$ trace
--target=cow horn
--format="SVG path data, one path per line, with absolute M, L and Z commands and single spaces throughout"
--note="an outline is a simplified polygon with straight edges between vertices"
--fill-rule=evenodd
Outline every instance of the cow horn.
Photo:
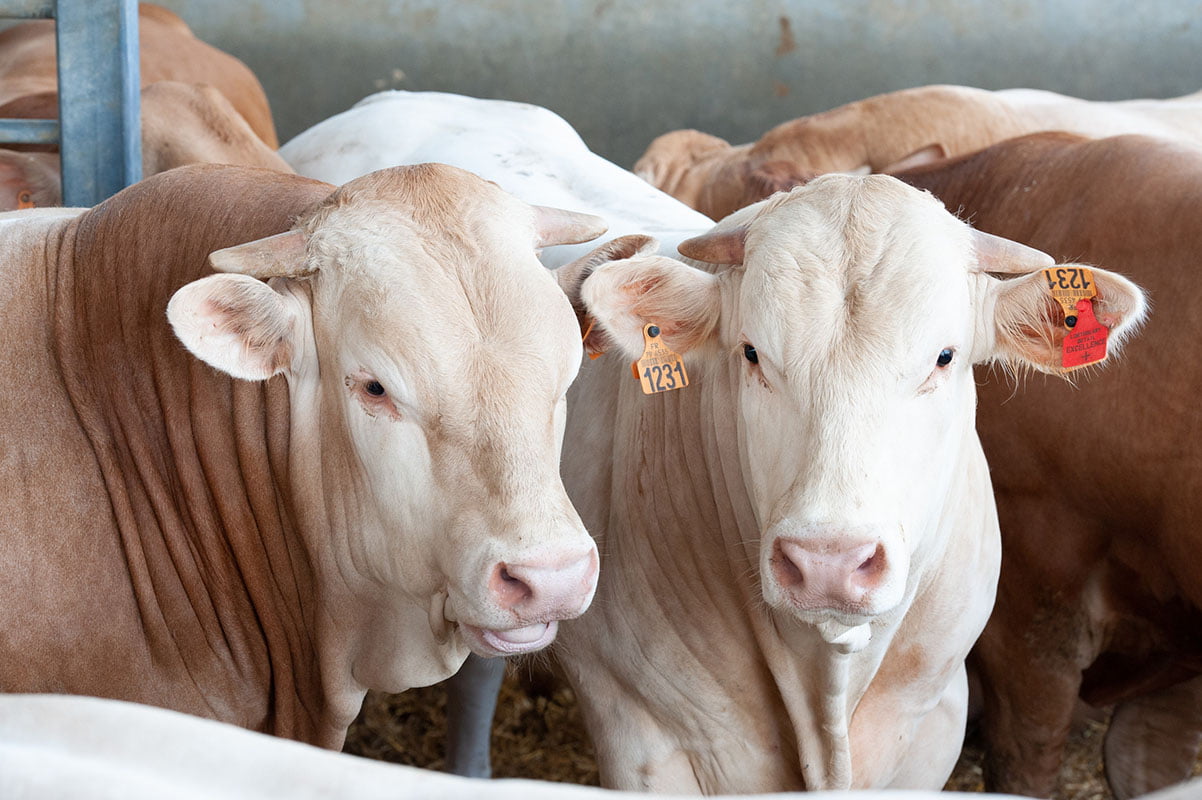
M 543 206 L 533 206 L 535 213 L 536 248 L 560 244 L 574 244 L 590 241 L 605 233 L 608 228 L 607 222 L 599 216 Z
M 276 277 L 294 277 L 315 272 L 308 266 L 305 254 L 305 235 L 298 229 L 216 251 L 210 254 L 209 262 L 216 271 L 242 274 L 261 279 Z
M 1023 244 L 974 229 L 972 229 L 973 245 L 977 267 L 976 271 L 1003 274 L 1028 274 L 1053 265 L 1055 261 L 1051 256 L 1041 251 Z
M 742 225 L 737 227 L 720 231 L 716 230 L 680 242 L 677 249 L 685 257 L 712 264 L 721 264 L 742 265 L 745 255 L 745 242 L 748 231 L 747 226 Z

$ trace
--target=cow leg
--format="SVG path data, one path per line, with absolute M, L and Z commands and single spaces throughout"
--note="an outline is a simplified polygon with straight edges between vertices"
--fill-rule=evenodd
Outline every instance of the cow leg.
M 1116 707 L 1104 740 L 1104 758 L 1106 778 L 1117 800 L 1126 800 L 1186 780 L 1190 775 L 1202 741 L 1202 676 L 1162 690 L 1119 703 Z
M 1075 659 L 1063 651 L 1050 650 L 1040 653 L 1027 646 L 1022 632 L 1013 637 L 999 637 L 996 630 L 987 629 L 974 652 L 982 683 L 984 707 L 982 722 L 985 748 L 984 774 L 987 791 L 1048 798 L 1055 789 L 1065 744 L 1072 722 L 1082 678 L 1081 670 Z M 1036 641 L 1055 641 L 1041 636 Z
M 447 748 L 446 771 L 462 776 L 482 778 L 491 777 L 490 749 L 492 721 L 495 713 L 497 698 L 504 674 L 505 662 L 504 658 L 483 658 L 470 654 L 460 670 L 447 681 L 448 700 L 447 707 L 448 743 Z

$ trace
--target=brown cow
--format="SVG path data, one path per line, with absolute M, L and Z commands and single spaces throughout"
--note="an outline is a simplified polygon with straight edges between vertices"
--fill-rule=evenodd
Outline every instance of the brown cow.
M 139 4 L 140 77 L 142 86 L 164 80 L 210 84 L 219 90 L 245 119 L 255 133 L 270 147 L 278 148 L 278 141 L 266 96 L 258 80 L 246 65 L 238 59 L 196 38 L 183 20 L 169 10 L 150 4 Z M 57 116 L 57 100 L 46 96 L 57 92 L 56 51 L 54 23 L 48 20 L 33 20 L 0 32 L 0 117 Z
M 143 176 L 149 176 L 184 164 L 213 163 L 261 167 L 291 173 L 291 167 L 258 137 L 225 97 L 212 86 L 161 80 L 142 89 L 142 154 Z M 61 176 L 58 153 L 0 149 L 0 211 L 31 207 L 58 206 L 62 203 Z
M 141 46 L 143 171 L 144 177 L 184 164 L 205 162 L 256 166 L 292 171 L 275 151 L 277 141 L 265 95 L 255 76 L 240 61 L 196 39 L 183 21 L 166 9 L 142 4 L 139 17 Z M 58 98 L 54 59 L 55 47 L 52 23 L 35 20 L 0 33 L 0 117 L 32 119 L 58 117 Z M 61 204 L 61 182 L 56 145 L 14 145 L 0 151 L 0 211 L 33 206 L 49 206 Z
M 1169 100 L 1135 100 L 1116 102 L 1092 102 L 1039 90 L 1015 89 L 995 92 L 970 87 L 934 85 L 883 94 L 781 124 L 753 143 L 734 147 L 718 137 L 692 130 L 673 131 L 654 140 L 633 170 L 650 183 L 717 220 L 740 208 L 826 172 L 882 172 L 974 151 L 999 141 L 1035 131 L 1062 130 L 1097 137 L 1139 132 L 1202 142 L 1202 97 L 1196 94 Z
M 982 230 L 1024 242 L 1057 257 L 1099 264 L 1130 274 L 1162 305 L 1120 362 L 1089 378 L 1088 392 L 1041 376 L 1025 378 L 1020 392 L 1003 376 L 992 376 L 979 390 L 978 429 L 992 469 L 1003 538 L 1003 560 L 996 607 L 972 658 L 982 678 L 990 789 L 1046 796 L 1053 790 L 1077 696 L 1094 705 L 1116 705 L 1105 743 L 1106 775 L 1117 798 L 1129 798 L 1188 777 L 1202 737 L 1202 488 L 1202 423 L 1195 407 L 1202 390 L 1202 364 L 1192 350 L 1202 338 L 1202 315 L 1194 311 L 1192 297 L 1202 301 L 1197 264 L 1200 247 L 1196 222 L 1202 215 L 1202 148 L 1138 135 L 1092 141 L 1065 134 L 1040 134 L 1009 141 L 957 160 L 900 173 L 907 182 L 929 189 Z
M 395 691 L 448 678 L 471 652 L 490 657 L 536 650 L 555 638 L 558 621 L 583 612 L 595 587 L 597 554 L 557 474 L 568 388 L 582 357 L 579 329 L 569 301 L 535 256 L 540 247 L 592 238 L 605 229 L 599 218 L 530 206 L 471 173 L 439 164 L 378 171 L 340 187 L 263 169 L 194 164 L 148 178 L 91 209 L 39 209 L 0 215 L 0 576 L 0 691 L 85 693 L 164 706 L 322 745 L 339 746 L 369 687 Z

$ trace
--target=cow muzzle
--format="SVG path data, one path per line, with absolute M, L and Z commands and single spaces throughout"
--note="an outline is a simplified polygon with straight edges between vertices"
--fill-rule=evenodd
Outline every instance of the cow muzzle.
M 559 621 L 577 617 L 586 610 L 595 591 L 598 571 L 597 551 L 591 544 L 586 550 L 538 558 L 525 558 L 515 562 L 498 562 L 492 566 L 487 584 L 488 617 L 504 619 L 503 625 L 460 623 L 471 650 L 482 656 L 514 655 L 542 649 L 554 641 Z
M 903 546 L 876 531 L 859 528 L 843 530 L 826 526 L 808 526 L 802 529 L 794 529 L 772 537 L 763 581 L 765 600 L 774 607 L 791 612 L 805 621 L 818 624 L 835 618 L 850 625 L 862 622 L 890 610 L 902 601 L 908 562 Z

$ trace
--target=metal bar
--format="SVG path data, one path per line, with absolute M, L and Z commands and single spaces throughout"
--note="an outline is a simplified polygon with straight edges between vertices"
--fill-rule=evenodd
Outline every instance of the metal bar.
M 52 18 L 55 14 L 55 0 L 4 0 L 0 5 L 0 18 Z
M 58 0 L 56 14 L 63 201 L 68 206 L 92 206 L 141 178 L 140 98 L 137 0 Z
M 8 144 L 12 143 L 33 144 L 56 144 L 59 140 L 60 128 L 58 120 L 0 119 L 0 143 Z

